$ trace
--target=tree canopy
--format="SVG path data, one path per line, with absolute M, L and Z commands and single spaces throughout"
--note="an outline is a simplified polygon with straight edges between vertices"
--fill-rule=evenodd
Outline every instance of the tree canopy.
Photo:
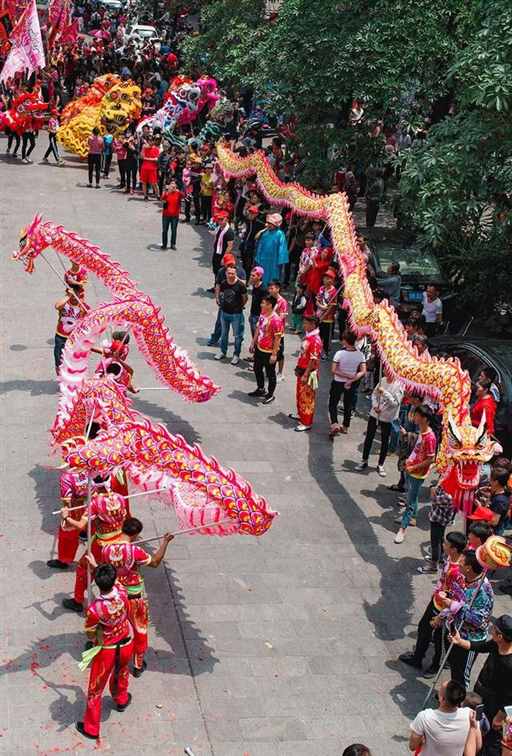
M 509 0 L 444 0 L 440 3 L 399 0 L 284 0 L 273 23 L 265 19 L 265 3 L 259 0 L 210 0 L 201 11 L 201 32 L 186 43 L 184 57 L 190 67 L 204 66 L 230 88 L 249 86 L 264 97 L 269 111 L 283 118 L 297 117 L 297 139 L 306 167 L 300 181 L 328 189 L 335 166 L 332 147 L 336 146 L 346 162 L 375 163 L 384 158 L 384 139 L 371 136 L 376 124 L 424 135 L 401 155 L 400 177 L 401 217 L 417 234 L 421 243 L 432 247 L 468 302 L 489 309 L 494 301 L 509 301 L 512 278 L 510 271 L 512 186 L 512 131 L 509 124 L 512 105 L 512 6 Z M 356 126 L 349 120 L 353 101 L 360 102 L 364 114 Z M 481 275 L 491 269 L 494 276 Z

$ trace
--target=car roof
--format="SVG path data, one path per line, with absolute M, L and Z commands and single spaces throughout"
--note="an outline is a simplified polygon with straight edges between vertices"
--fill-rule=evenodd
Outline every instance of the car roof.
M 433 253 L 412 245 L 404 245 L 396 242 L 384 240 L 385 241 L 377 241 L 372 244 L 373 250 L 382 269 L 386 268 L 391 262 L 399 262 L 402 276 L 421 276 L 427 279 L 438 281 L 443 279 L 442 273 L 438 261 Z
M 458 347 L 473 349 L 487 355 L 493 360 L 497 362 L 510 373 L 512 374 L 512 340 L 500 339 L 495 339 L 483 337 L 459 336 L 440 336 L 430 339 L 429 342 L 434 346 L 453 348 Z

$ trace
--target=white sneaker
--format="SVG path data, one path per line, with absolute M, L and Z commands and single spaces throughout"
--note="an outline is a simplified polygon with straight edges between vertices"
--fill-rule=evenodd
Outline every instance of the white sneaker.
M 311 427 L 313 426 L 307 426 L 303 424 L 300 424 L 296 426 L 294 430 L 297 432 L 302 432 L 311 430 Z
M 377 465 L 377 471 L 379 476 L 382 477 L 386 477 L 386 471 L 385 471 L 383 466 L 381 465 Z
M 226 358 L 226 354 L 219 352 L 214 357 L 214 359 L 218 361 L 222 360 Z
M 404 542 L 405 536 L 405 530 L 402 528 L 400 528 L 397 533 L 394 539 L 394 543 L 396 544 L 400 544 Z
M 359 472 L 361 472 L 368 468 L 368 464 L 367 462 L 363 460 L 362 462 L 357 465 L 356 464 L 355 470 Z
M 238 365 L 240 358 L 236 355 L 234 355 L 231 361 L 231 365 L 235 365 L 234 366 Z

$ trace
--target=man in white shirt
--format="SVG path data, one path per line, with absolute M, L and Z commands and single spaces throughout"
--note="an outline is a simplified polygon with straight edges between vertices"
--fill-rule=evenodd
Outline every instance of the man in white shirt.
M 410 726 L 409 749 L 414 752 L 421 747 L 421 756 L 467 756 L 476 754 L 482 748 L 482 742 L 480 730 L 476 724 L 472 710 L 466 707 L 460 708 L 466 696 L 466 691 L 463 685 L 451 680 L 442 684 L 439 690 L 439 709 L 426 709 L 420 712 Z
M 443 307 L 441 299 L 439 297 L 439 292 L 435 284 L 428 284 L 426 290 L 423 294 L 422 307 L 423 305 L 423 316 L 425 320 L 427 335 L 430 336 L 434 336 L 438 330 L 443 318 Z

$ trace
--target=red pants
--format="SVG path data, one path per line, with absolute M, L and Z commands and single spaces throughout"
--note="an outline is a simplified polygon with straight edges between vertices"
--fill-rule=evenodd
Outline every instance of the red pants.
M 61 522 L 58 533 L 58 559 L 62 562 L 69 564 L 73 562 L 75 558 L 79 543 L 79 531 L 74 528 L 64 529 Z M 72 513 L 73 519 L 80 520 L 85 511 L 85 505 L 83 508 Z
M 134 598 L 129 598 L 129 609 L 128 616 L 134 631 L 134 642 L 133 647 L 135 668 L 142 668 L 145 653 L 148 646 L 148 635 L 149 613 L 148 603 L 146 597 Z
M 88 562 L 86 558 L 87 551 L 81 557 L 77 565 L 75 576 L 74 599 L 79 603 L 83 604 L 85 593 L 87 589 L 87 574 Z M 102 547 L 108 543 L 114 542 L 118 539 L 120 534 L 117 534 L 110 539 L 105 539 L 93 538 L 91 545 L 91 552 L 98 564 L 102 563 Z
M 84 727 L 87 733 L 99 737 L 100 729 L 102 695 L 108 680 L 111 694 L 116 704 L 125 705 L 128 700 L 129 674 L 128 666 L 133 653 L 133 640 L 119 648 L 119 670 L 117 684 L 117 690 L 114 689 L 115 681 L 114 669 L 116 654 L 116 649 L 104 649 L 93 659 L 90 672 L 86 709 L 84 719 Z
M 71 530 L 63 530 L 62 525 L 61 525 L 58 532 L 58 559 L 62 562 L 69 564 L 73 562 L 75 558 L 79 543 L 79 531 L 74 528 Z
M 302 377 L 297 377 L 296 388 L 296 398 L 297 412 L 300 422 L 304 425 L 308 427 L 312 425 L 315 411 L 316 401 L 316 391 L 307 384 L 302 383 Z

